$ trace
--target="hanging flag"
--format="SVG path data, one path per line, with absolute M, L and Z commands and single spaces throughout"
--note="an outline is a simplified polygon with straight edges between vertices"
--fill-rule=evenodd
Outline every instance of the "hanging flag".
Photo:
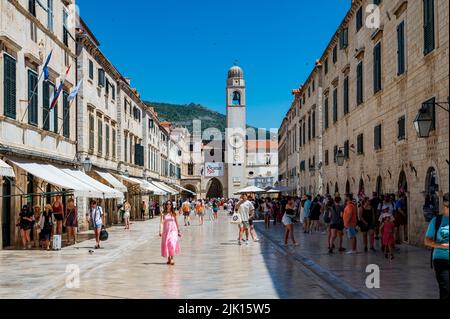
M 76 97 L 80 89 L 83 79 L 81 79 L 78 83 L 76 87 L 73 89 L 68 97 L 68 102 L 69 102 L 73 101 Z
M 43 70 L 44 77 L 44 81 L 48 81 L 49 77 L 49 73 L 48 66 L 52 56 L 52 51 L 51 51 L 48 56 L 44 65 Z
M 62 80 L 56 92 L 55 93 L 53 100 L 50 106 L 50 110 L 54 110 L 53 109 L 56 105 L 59 97 L 62 91 L 63 86 L 68 75 L 71 67 L 71 65 L 70 65 L 67 70 L 65 76 Z

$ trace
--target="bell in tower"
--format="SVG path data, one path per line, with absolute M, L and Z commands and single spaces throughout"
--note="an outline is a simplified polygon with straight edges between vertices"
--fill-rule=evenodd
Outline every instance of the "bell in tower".
M 235 105 L 241 105 L 241 96 L 239 92 L 235 91 L 233 94 L 232 104 Z

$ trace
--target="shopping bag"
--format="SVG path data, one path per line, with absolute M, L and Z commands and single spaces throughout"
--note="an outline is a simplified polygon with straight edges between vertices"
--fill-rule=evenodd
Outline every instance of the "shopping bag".
M 240 224 L 242 223 L 242 219 L 240 214 L 238 213 L 234 213 L 231 218 L 231 224 Z
M 62 236 L 60 235 L 54 235 L 53 237 L 53 241 L 52 246 L 53 250 L 61 250 L 61 248 Z

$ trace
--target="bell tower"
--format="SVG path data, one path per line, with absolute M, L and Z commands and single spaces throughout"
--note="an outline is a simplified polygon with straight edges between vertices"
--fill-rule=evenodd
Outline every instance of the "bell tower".
M 228 72 L 226 91 L 226 107 L 227 123 L 225 137 L 225 156 L 227 172 L 228 186 L 228 198 L 236 197 L 235 192 L 247 186 L 247 182 L 245 174 L 246 170 L 246 97 L 245 82 L 242 69 L 235 64 Z

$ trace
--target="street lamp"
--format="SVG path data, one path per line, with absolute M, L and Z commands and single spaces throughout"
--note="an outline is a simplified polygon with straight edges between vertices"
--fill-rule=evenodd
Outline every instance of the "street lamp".
M 449 113 L 450 96 L 447 102 L 432 102 L 424 103 L 418 113 L 414 121 L 414 126 L 418 134 L 418 138 L 428 138 L 432 129 L 433 119 L 427 110 L 429 106 L 439 107 Z M 447 107 L 443 106 L 446 105 Z
M 90 158 L 88 157 L 86 157 L 82 162 L 83 167 L 85 172 L 87 173 L 91 171 L 92 169 L 93 164 Z
M 342 167 L 344 164 L 346 157 L 343 151 L 341 150 L 343 149 L 339 149 L 336 155 L 336 161 L 338 166 Z

